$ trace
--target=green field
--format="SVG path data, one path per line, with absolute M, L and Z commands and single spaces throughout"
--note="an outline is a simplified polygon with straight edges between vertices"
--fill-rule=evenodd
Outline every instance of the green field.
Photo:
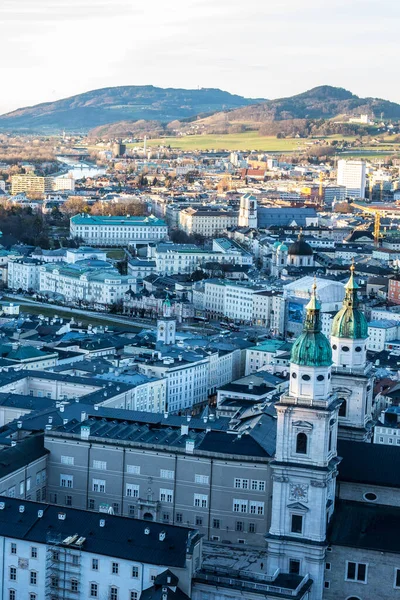
M 304 139 L 291 138 L 279 139 L 273 136 L 260 136 L 256 131 L 237 134 L 215 135 L 199 135 L 153 139 L 147 141 L 147 147 L 167 146 L 169 145 L 174 148 L 191 151 L 196 150 L 255 150 L 275 152 L 289 152 L 306 147 Z M 128 144 L 128 148 L 143 145 L 142 143 Z
M 354 136 L 345 137 L 341 135 L 334 135 L 323 138 L 308 139 L 292 138 L 278 139 L 274 136 L 259 136 L 257 130 L 243 133 L 236 134 L 214 135 L 210 134 L 160 138 L 147 140 L 147 147 L 170 146 L 179 150 L 193 151 L 202 150 L 251 151 L 249 150 L 283 153 L 288 153 L 296 151 L 305 152 L 316 139 L 330 141 L 334 140 L 351 142 L 355 140 Z M 345 153 L 345 156 L 373 158 L 388 155 L 400 150 L 400 144 L 391 143 L 390 138 L 383 140 L 381 145 L 375 146 L 368 145 L 352 149 Z M 127 144 L 128 148 L 142 146 L 143 142 Z M 337 154 L 341 154 L 339 148 Z

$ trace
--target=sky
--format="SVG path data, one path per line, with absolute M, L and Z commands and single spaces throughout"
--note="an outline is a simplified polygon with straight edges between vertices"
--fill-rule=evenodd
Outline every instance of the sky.
M 400 81 L 398 73 L 400 1 L 394 0 L 292 0 L 155 0 L 0 0 L 0 91 L 0 114 L 17 108 L 62 98 L 97 88 L 120 85 L 148 85 L 189 88 L 216 87 L 251 98 L 274 98 L 293 95 L 319 85 L 327 84 L 346 88 L 360 96 L 374 96 L 400 102 Z

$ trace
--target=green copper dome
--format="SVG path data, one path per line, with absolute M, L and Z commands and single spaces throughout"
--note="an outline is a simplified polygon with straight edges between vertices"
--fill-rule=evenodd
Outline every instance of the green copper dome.
M 368 325 L 364 313 L 358 309 L 358 286 L 354 279 L 354 266 L 352 266 L 350 278 L 345 287 L 346 290 L 342 308 L 336 315 L 333 320 L 331 336 L 334 337 L 349 339 L 366 339 L 368 336 Z
M 316 296 L 316 285 L 314 284 L 310 301 L 306 307 L 307 312 L 302 333 L 293 346 L 291 354 L 291 362 L 298 365 L 302 366 L 321 367 L 325 366 L 327 367 L 332 365 L 332 352 L 330 344 L 325 335 L 321 332 L 320 313 L 321 306 Z

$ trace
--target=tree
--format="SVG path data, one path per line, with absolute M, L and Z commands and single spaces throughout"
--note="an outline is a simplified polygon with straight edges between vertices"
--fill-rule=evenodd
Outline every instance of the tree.
M 86 201 L 79 197 L 70 197 L 67 201 L 63 203 L 60 210 L 64 214 L 70 217 L 75 215 L 79 213 L 89 212 L 89 208 Z

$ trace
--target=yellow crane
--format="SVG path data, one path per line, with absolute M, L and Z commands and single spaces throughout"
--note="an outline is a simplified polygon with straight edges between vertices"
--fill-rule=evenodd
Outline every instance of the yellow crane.
M 371 206 L 362 205 L 354 203 L 353 206 L 356 208 L 360 209 L 365 213 L 369 214 L 374 215 L 374 238 L 375 246 L 379 246 L 381 236 L 380 229 L 381 217 L 384 212 L 378 208 Z

